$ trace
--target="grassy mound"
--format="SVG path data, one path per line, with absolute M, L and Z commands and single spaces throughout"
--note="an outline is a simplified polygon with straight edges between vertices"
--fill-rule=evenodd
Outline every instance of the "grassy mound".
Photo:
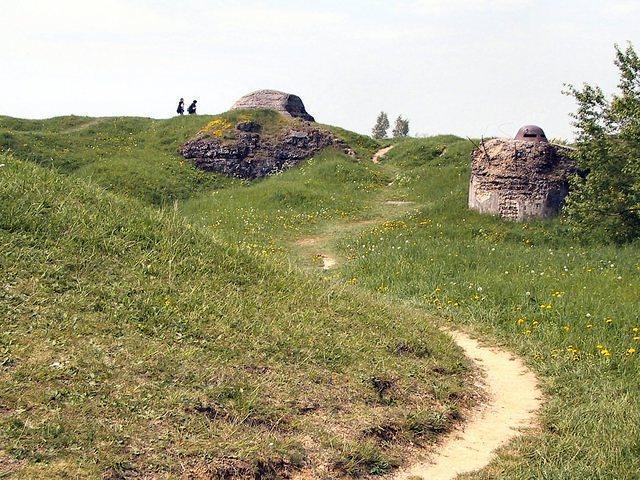
M 400 462 L 411 443 L 431 442 L 451 425 L 465 396 L 466 365 L 451 342 L 415 312 L 387 306 L 364 293 L 285 269 L 266 259 L 253 257 L 212 239 L 211 231 L 194 228 L 173 211 L 160 212 L 75 178 L 6 156 L 0 156 L 0 319 L 0 466 L 14 478 L 109 478 L 242 477 L 269 478 L 312 465 L 325 465 L 334 475 L 384 473 Z
M 302 166 L 241 188 L 234 188 L 202 194 L 182 203 L 181 212 L 194 222 L 213 227 L 220 236 L 259 250 L 266 244 L 275 249 L 281 248 L 284 241 L 303 235 L 314 233 L 327 222 L 339 220 L 345 221 L 362 215 L 369 210 L 369 196 L 389 182 L 390 178 L 383 170 L 368 162 L 357 162 L 343 154 L 332 150 L 328 150 L 305 162 Z
M 104 187 L 160 206 L 187 199 L 205 192 L 240 185 L 240 181 L 196 169 L 177 154 L 178 147 L 200 131 L 224 138 L 232 138 L 235 124 L 241 121 L 253 121 L 261 124 L 266 135 L 275 134 L 285 126 L 298 121 L 269 110 L 229 111 L 215 116 L 186 116 L 163 120 L 129 117 L 96 118 L 68 116 L 42 120 L 25 120 L 0 116 L 0 151 L 8 151 L 20 158 L 54 168 L 62 173 L 74 175 L 91 180 Z M 349 143 L 364 158 L 369 158 L 378 143 L 363 136 L 335 128 L 334 133 Z
M 124 117 L 104 118 L 62 117 L 39 121 L 31 121 L 0 117 L 0 147 L 20 158 L 53 168 L 62 173 L 74 175 L 91 180 L 106 188 L 132 196 L 157 205 L 169 204 L 200 192 L 224 187 L 233 183 L 230 179 L 201 172 L 179 158 L 176 152 L 179 145 L 185 141 L 206 122 L 208 117 L 187 117 L 164 120 Z

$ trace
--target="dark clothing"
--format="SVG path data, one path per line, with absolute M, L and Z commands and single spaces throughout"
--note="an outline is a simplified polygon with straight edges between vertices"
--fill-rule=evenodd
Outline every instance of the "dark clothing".
M 179 103 L 177 110 L 177 112 L 179 115 L 183 115 L 184 113 L 184 101 L 181 100 Z
M 190 115 L 195 114 L 196 114 L 196 103 L 195 101 L 191 103 L 191 104 L 188 108 L 188 110 L 187 110 Z

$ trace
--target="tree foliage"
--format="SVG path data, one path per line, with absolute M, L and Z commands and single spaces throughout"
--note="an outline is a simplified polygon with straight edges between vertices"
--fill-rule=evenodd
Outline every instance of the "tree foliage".
M 573 116 L 577 135 L 575 158 L 583 174 L 573 178 L 565 209 L 566 218 L 575 231 L 582 235 L 594 236 L 621 243 L 640 238 L 640 59 L 630 43 L 625 50 L 616 45 L 616 58 L 615 63 L 619 70 L 620 78 L 617 93 L 608 98 L 598 86 L 584 85 L 580 90 L 573 86 L 568 86 L 567 94 L 574 97 L 579 105 Z
M 409 120 L 405 119 L 401 116 L 398 116 L 395 123 L 395 126 L 392 133 L 395 138 L 405 137 L 408 136 L 409 130 Z
M 390 123 L 387 114 L 383 111 L 378 115 L 375 126 L 373 128 L 372 133 L 373 137 L 379 139 L 387 137 L 387 132 L 390 126 Z

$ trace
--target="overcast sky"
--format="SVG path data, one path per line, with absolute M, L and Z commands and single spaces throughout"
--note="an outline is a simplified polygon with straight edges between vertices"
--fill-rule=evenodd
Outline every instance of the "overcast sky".
M 640 49 L 640 0 L 561 1 L 507 0 L 325 0 L 306 1 L 148 0 L 0 0 L 0 85 L 2 93 L 1 114 L 34 119 L 65 114 L 101 116 L 105 115 L 172 116 L 178 97 L 197 98 L 201 113 L 225 112 L 238 97 L 256 89 L 271 88 L 299 94 L 315 119 L 368 134 L 378 112 L 385 109 L 393 120 L 400 113 L 410 119 L 412 134 L 451 133 L 474 136 L 513 135 L 521 124 L 539 123 L 550 137 L 570 137 L 573 100 L 562 95 L 563 83 L 596 83 L 613 92 L 617 81 L 613 44 L 631 41 Z

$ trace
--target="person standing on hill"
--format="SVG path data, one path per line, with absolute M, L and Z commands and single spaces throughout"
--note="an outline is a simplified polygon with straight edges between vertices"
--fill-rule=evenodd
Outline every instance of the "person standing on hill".
M 197 100 L 193 100 L 193 101 L 189 107 L 188 106 L 188 110 L 187 110 L 190 115 L 196 114 L 196 108 Z
M 177 108 L 177 112 L 179 115 L 183 115 L 184 113 L 184 99 L 182 98 L 180 98 L 179 103 Z

